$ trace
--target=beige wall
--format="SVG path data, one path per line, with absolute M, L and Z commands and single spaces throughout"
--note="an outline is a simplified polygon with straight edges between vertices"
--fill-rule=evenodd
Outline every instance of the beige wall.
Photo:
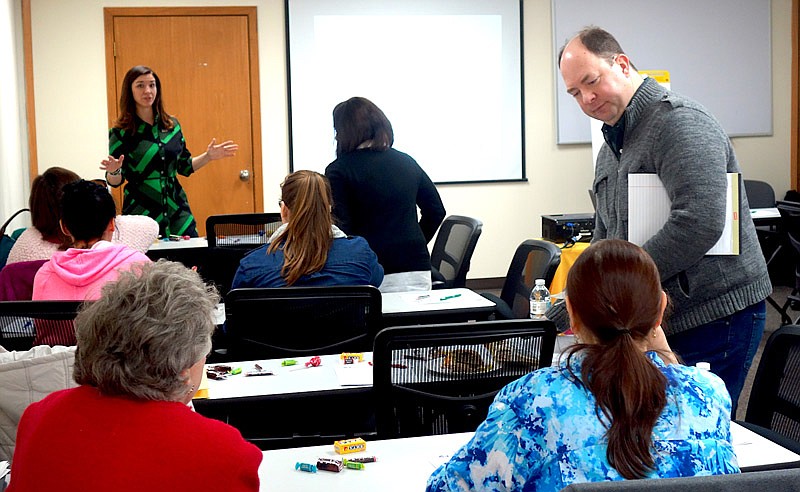
M 288 170 L 288 141 L 283 0 L 230 1 L 216 0 L 96 0 L 31 0 L 32 34 L 38 153 L 38 162 L 42 170 L 52 165 L 68 167 L 85 177 L 100 177 L 99 162 L 107 152 L 107 111 L 103 16 L 103 7 L 256 5 L 258 9 L 263 161 L 265 202 L 267 209 L 278 199 L 278 185 Z M 515 246 L 524 239 L 541 235 L 541 214 L 588 212 L 591 208 L 587 193 L 592 177 L 591 150 L 589 145 L 559 146 L 555 144 L 555 120 L 551 0 L 524 0 L 524 44 L 526 154 L 528 183 L 453 185 L 439 187 L 448 213 L 479 217 L 484 223 L 484 231 L 474 255 L 469 278 L 504 277 Z M 773 76 L 773 137 L 735 138 L 734 144 L 746 178 L 769 181 L 781 198 L 789 186 L 791 18 L 791 0 L 772 0 L 772 54 Z

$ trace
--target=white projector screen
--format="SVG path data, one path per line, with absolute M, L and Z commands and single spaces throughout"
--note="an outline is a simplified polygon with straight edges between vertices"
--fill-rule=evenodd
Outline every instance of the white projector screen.
M 410 155 L 422 166 L 435 183 L 524 180 L 522 104 L 521 0 L 424 0 L 418 1 L 364 0 L 286 0 L 289 65 L 291 164 L 292 170 L 309 169 L 321 172 L 336 158 L 332 111 L 335 105 L 353 96 L 366 97 L 379 106 L 392 123 L 395 139 L 394 148 Z

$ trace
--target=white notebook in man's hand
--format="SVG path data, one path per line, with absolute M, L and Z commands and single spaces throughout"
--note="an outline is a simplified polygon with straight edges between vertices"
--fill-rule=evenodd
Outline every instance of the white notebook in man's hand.
M 628 179 L 628 241 L 641 246 L 661 229 L 669 218 L 671 207 L 671 203 L 662 182 L 657 174 L 629 174 Z M 738 255 L 740 250 L 740 225 L 741 203 L 740 199 L 741 177 L 739 173 L 727 173 L 726 219 L 724 229 L 718 241 L 706 254 L 711 255 Z

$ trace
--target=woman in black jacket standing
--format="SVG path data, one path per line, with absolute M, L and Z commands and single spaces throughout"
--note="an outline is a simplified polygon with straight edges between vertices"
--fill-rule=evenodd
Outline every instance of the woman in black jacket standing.
M 435 186 L 423 169 L 409 156 L 392 148 L 394 138 L 391 123 L 377 106 L 366 98 L 353 97 L 337 105 L 332 112 L 337 144 L 336 160 L 327 166 L 325 173 L 331 184 L 334 202 L 333 212 L 339 226 L 345 233 L 364 237 L 377 255 L 386 275 L 380 289 L 384 292 L 416 290 L 429 290 L 431 286 L 431 263 L 427 245 L 434 236 L 445 215 L 445 209 Z

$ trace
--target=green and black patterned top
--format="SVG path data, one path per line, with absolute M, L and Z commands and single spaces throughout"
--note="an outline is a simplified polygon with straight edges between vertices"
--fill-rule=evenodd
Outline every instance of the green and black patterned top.
M 195 220 L 191 212 L 186 195 L 177 178 L 177 173 L 187 177 L 194 172 L 191 155 L 186 146 L 179 122 L 173 117 L 174 128 L 167 130 L 159 127 L 160 115 L 156 115 L 155 124 L 151 125 L 136 117 L 136 130 L 132 132 L 117 127 L 109 130 L 109 153 L 116 158 L 125 155 L 122 167 L 122 182 L 129 181 L 124 190 L 122 215 L 146 215 L 158 222 L 161 236 L 166 237 L 170 235 L 197 234 Z

